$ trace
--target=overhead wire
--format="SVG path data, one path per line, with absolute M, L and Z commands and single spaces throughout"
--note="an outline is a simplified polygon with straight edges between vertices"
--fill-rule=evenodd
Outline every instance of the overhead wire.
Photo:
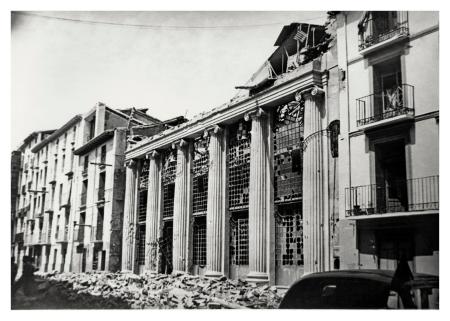
M 264 24 L 235 25 L 202 26 L 172 25 L 162 25 L 140 24 L 119 23 L 119 22 L 104 21 L 81 19 L 70 18 L 66 17 L 54 16 L 33 13 L 27 12 L 17 12 L 17 11 L 12 13 L 15 14 L 25 16 L 30 16 L 48 19 L 79 23 L 96 24 L 109 25 L 116 26 L 133 27 L 149 29 L 169 29 L 174 30 L 181 29 L 179 30 L 194 29 L 235 29 L 256 28 L 283 24 L 286 22 L 276 22 Z M 318 16 L 313 18 L 303 19 L 299 19 L 303 22 L 317 20 L 326 18 L 326 16 Z

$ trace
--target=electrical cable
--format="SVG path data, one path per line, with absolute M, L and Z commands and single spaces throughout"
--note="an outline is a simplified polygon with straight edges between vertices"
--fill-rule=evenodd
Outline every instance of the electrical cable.
M 104 21 L 88 20 L 62 17 L 45 15 L 26 12 L 13 12 L 13 14 L 21 15 L 26 16 L 31 16 L 50 19 L 72 22 L 80 23 L 109 25 L 118 26 L 133 27 L 151 29 L 169 29 L 173 30 L 182 29 L 235 29 L 256 28 L 283 24 L 286 22 L 277 22 L 265 24 L 239 25 L 230 25 L 208 26 L 188 26 L 166 25 L 158 25 L 136 24 L 132 24 L 113 22 Z M 314 18 L 304 19 L 300 19 L 303 21 L 310 21 L 327 18 L 324 16 L 319 16 Z

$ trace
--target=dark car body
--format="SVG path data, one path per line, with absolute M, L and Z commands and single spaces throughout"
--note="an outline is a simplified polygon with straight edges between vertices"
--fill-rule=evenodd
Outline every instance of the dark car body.
M 438 289 L 438 277 L 424 274 L 413 274 L 414 279 L 403 284 L 401 289 L 392 289 L 394 271 L 380 270 L 340 270 L 327 272 L 315 273 L 304 276 L 289 288 L 280 304 L 279 308 L 284 309 L 375 309 L 398 308 L 429 308 L 428 295 L 438 295 L 431 289 Z M 420 289 L 424 289 L 422 294 L 416 295 Z M 396 295 L 397 301 L 392 299 Z

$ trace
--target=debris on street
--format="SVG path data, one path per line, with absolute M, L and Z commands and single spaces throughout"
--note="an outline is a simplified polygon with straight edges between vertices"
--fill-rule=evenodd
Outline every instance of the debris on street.
M 56 273 L 39 274 L 42 278 L 39 282 L 36 291 L 42 296 L 51 295 L 57 297 L 59 301 L 65 301 L 69 303 L 60 303 L 61 308 L 92 308 L 96 309 L 119 308 L 145 309 L 149 308 L 166 309 L 180 308 L 193 309 L 219 309 L 223 308 L 232 309 L 260 308 L 267 309 L 277 308 L 283 296 L 283 290 L 274 286 L 253 284 L 242 280 L 232 280 L 224 277 L 219 279 L 211 279 L 183 273 L 169 275 L 163 274 L 146 274 L 138 275 L 130 273 L 88 272 L 86 273 Z

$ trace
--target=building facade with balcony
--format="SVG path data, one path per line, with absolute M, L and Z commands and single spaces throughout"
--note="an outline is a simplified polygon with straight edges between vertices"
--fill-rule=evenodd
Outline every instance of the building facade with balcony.
M 233 99 L 219 107 L 199 115 L 187 122 L 143 140 L 127 149 L 123 234 L 122 267 L 123 271 L 168 273 L 180 271 L 211 277 L 245 278 L 249 281 L 288 285 L 305 273 L 328 270 L 332 267 L 333 258 L 331 249 L 335 216 L 337 219 L 337 157 L 338 109 L 339 93 L 336 49 L 324 26 L 293 23 L 283 28 L 275 43 L 276 50 L 245 85 L 236 87 L 240 90 Z
M 338 259 L 335 265 L 345 268 L 357 269 L 362 268 L 395 269 L 400 258 L 407 258 L 412 271 L 438 274 L 439 242 L 439 79 L 438 51 L 439 24 L 437 12 L 415 12 L 395 11 L 387 12 L 336 12 L 338 61 L 340 84 L 340 118 L 341 124 L 339 144 L 339 233 L 334 250 Z
M 133 133 L 132 127 L 137 126 L 148 129 L 161 128 L 162 122 L 146 114 L 146 109 L 113 109 L 100 103 L 84 115 L 82 121 L 84 130 L 81 144 L 74 152 L 78 159 L 76 175 L 76 186 L 74 190 L 73 209 L 70 225 L 71 234 L 69 251 L 70 263 L 68 270 L 76 272 L 81 272 L 97 270 L 102 271 L 120 271 L 122 242 L 122 224 L 125 176 L 124 171 L 124 155 L 129 130 Z
M 21 274 L 22 268 L 22 259 L 24 255 L 35 256 L 39 254 L 40 249 L 34 246 L 37 242 L 39 238 L 39 233 L 40 217 L 45 200 L 43 196 L 42 186 L 41 184 L 44 179 L 45 170 L 42 166 L 41 160 L 32 151 L 33 146 L 40 143 L 52 134 L 54 130 L 32 132 L 18 149 L 12 153 L 11 199 L 11 210 L 14 211 L 12 219 L 12 255 L 18 265 L 18 278 Z
M 76 115 L 31 149 L 36 159 L 38 159 L 42 178 L 39 182 L 38 192 L 41 198 L 41 207 L 37 217 L 36 226 L 37 234 L 32 244 L 35 249 L 34 257 L 34 263 L 40 272 L 59 271 L 65 271 L 68 259 L 69 229 L 71 213 L 73 209 L 73 190 L 75 185 L 74 178 L 75 166 L 78 160 L 73 151 L 80 145 L 81 129 L 81 115 Z

